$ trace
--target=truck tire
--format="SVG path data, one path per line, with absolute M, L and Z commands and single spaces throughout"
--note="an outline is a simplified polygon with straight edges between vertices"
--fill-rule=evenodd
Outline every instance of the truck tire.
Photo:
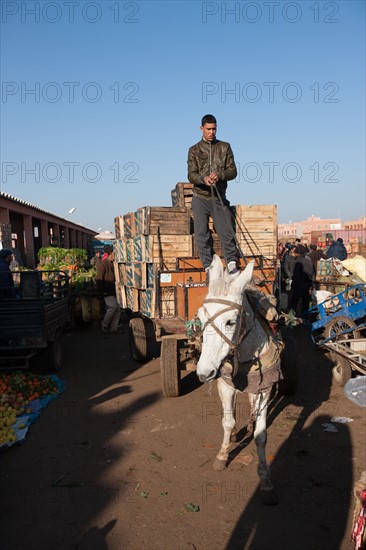
M 162 392 L 164 397 L 176 397 L 180 395 L 180 369 L 179 360 L 178 339 L 174 338 L 163 338 L 161 346 L 160 366 L 161 376 L 161 384 Z
M 152 320 L 140 317 L 136 317 L 131 319 L 129 323 L 129 337 L 128 335 L 130 351 L 132 359 L 138 362 L 145 362 L 150 360 L 153 356 L 152 352 L 154 344 L 156 340 L 155 335 L 155 329 Z
M 51 372 L 58 372 L 62 368 L 63 362 L 63 352 L 61 332 L 57 331 L 54 336 L 53 340 L 48 342 L 47 348 L 40 352 L 36 360 L 43 370 Z

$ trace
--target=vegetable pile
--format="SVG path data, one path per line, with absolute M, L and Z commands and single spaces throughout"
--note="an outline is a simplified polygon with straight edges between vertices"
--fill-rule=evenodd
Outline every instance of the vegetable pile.
M 25 435 L 21 438 L 19 436 L 19 430 L 23 430 L 37 418 L 33 419 L 35 410 L 39 410 L 48 403 L 49 400 L 57 396 L 60 392 L 60 385 L 56 376 L 38 376 L 30 372 L 17 371 L 12 373 L 4 373 L 0 374 L 0 446 L 8 446 L 18 440 L 23 439 Z M 37 401 L 39 407 L 33 407 Z

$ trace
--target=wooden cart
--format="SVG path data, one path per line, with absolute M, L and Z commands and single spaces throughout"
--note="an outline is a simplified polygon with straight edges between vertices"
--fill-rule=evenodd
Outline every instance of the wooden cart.
M 117 300 L 121 307 L 132 310 L 133 316 L 129 325 L 129 337 L 132 356 L 135 360 L 143 362 L 154 356 L 161 356 L 162 389 L 164 396 L 178 396 L 180 391 L 180 371 L 184 369 L 195 370 L 195 361 L 187 342 L 186 323 L 192 319 L 203 302 L 207 293 L 206 275 L 198 256 L 197 244 L 193 232 L 193 217 L 191 207 L 193 184 L 180 181 L 171 192 L 173 207 L 146 206 L 115 218 L 116 241 L 114 245 L 114 256 Z M 256 260 L 255 275 L 264 292 L 273 293 L 276 276 L 277 236 L 277 205 L 239 205 L 230 208 L 237 246 L 243 254 L 242 268 L 252 259 Z M 224 256 L 212 219 L 209 224 L 211 247 L 220 258 Z
M 196 359 L 194 351 L 190 345 L 186 332 L 186 324 L 195 317 L 196 312 L 201 306 L 207 294 L 206 274 L 200 261 L 196 258 L 177 258 L 177 269 L 173 271 L 158 271 L 156 275 L 157 279 L 155 287 L 157 289 L 155 310 L 157 314 L 153 318 L 136 312 L 129 323 L 129 341 L 132 358 L 137 361 L 145 362 L 160 354 L 161 382 L 162 392 L 165 397 L 177 397 L 180 393 L 181 370 L 195 371 L 196 365 Z M 275 293 L 276 279 L 276 262 L 256 255 L 240 261 L 243 268 L 249 260 L 255 259 L 254 280 L 264 293 L 271 294 Z

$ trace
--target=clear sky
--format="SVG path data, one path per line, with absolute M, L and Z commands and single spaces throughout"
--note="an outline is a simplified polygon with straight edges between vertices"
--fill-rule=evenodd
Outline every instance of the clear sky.
M 325 218 L 341 216 L 343 222 L 365 214 L 365 1 L 246 1 L 242 2 L 77 0 L 1 1 L 1 32 L 1 190 L 94 229 L 113 230 L 113 217 L 147 205 L 171 206 L 170 192 L 178 181 L 187 181 L 187 149 L 201 138 L 200 121 L 204 114 L 213 113 L 218 121 L 218 138 L 231 143 L 239 171 L 237 180 L 229 184 L 228 197 L 232 204 L 278 204 L 279 222 L 300 221 L 313 214 Z M 77 208 L 69 217 L 70 208 Z

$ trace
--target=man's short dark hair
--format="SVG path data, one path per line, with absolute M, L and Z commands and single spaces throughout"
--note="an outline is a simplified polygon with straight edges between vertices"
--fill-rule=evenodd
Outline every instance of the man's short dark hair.
M 104 252 L 109 255 L 113 252 L 113 247 L 110 245 L 105 245 L 104 248 Z
M 302 245 L 300 244 L 295 247 L 295 252 L 300 255 L 305 255 L 306 251 L 306 248 Z
M 317 245 L 315 244 L 310 244 L 310 249 L 315 251 L 316 249 L 317 251 Z
M 201 126 L 203 126 L 206 124 L 215 124 L 217 123 L 216 119 L 213 115 L 209 114 L 208 114 L 203 117 L 201 122 Z

